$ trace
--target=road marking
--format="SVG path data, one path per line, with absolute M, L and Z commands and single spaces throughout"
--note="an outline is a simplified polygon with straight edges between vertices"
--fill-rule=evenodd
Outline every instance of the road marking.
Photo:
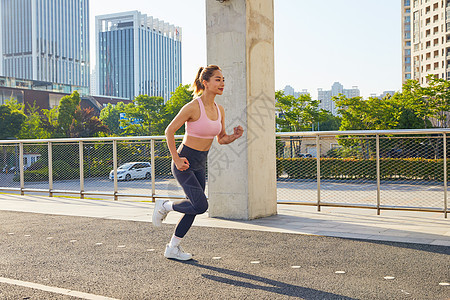
M 48 292 L 65 295 L 76 297 L 83 299 L 96 300 L 118 300 L 118 299 L 101 296 L 82 292 L 66 289 L 59 288 L 55 287 L 47 286 L 35 283 L 22 281 L 1 277 L 0 278 L 0 283 L 4 283 L 14 285 L 35 289 Z

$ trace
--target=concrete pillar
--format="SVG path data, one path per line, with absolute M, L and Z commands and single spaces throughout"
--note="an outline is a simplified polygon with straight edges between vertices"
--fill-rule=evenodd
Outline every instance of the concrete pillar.
M 216 97 L 216 101 L 224 107 L 226 120 L 226 131 L 230 134 L 235 126 L 240 125 L 245 129 L 243 137 L 229 145 L 219 145 L 215 142 L 209 156 L 208 165 L 209 170 L 208 177 L 209 215 L 213 217 L 248 220 L 277 214 L 276 197 L 275 114 L 274 61 L 274 13 L 273 0 L 206 0 L 207 63 L 219 65 L 222 69 L 225 79 L 225 91 L 222 96 Z

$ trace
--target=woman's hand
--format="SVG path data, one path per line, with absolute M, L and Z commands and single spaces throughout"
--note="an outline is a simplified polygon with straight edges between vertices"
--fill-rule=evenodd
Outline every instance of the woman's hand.
M 174 159 L 174 161 L 176 168 L 180 171 L 184 171 L 188 169 L 189 167 L 189 161 L 184 157 L 179 157 L 178 159 Z
M 234 127 L 234 133 L 233 135 L 235 139 L 237 139 L 242 136 L 244 131 L 242 127 L 240 125 L 236 127 Z

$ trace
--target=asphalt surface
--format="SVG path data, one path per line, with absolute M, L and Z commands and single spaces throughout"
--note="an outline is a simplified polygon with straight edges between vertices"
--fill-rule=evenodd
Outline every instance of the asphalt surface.
M 450 299 L 450 287 L 438 284 L 450 281 L 450 247 L 317 236 L 203 227 L 193 227 L 182 243 L 184 249 L 194 254 L 194 260 L 187 262 L 169 260 L 163 257 L 164 248 L 172 233 L 174 225 L 165 225 L 161 228 L 152 227 L 152 223 L 0 211 L 0 277 L 119 299 Z M 78 299 L 70 296 L 0 282 L 0 299 Z

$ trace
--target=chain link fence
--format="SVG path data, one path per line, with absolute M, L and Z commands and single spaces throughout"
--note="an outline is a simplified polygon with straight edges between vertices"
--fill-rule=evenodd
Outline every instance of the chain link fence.
M 313 132 L 277 133 L 276 147 L 277 175 L 277 199 L 279 203 L 324 206 L 342 206 L 380 209 L 403 209 L 448 212 L 447 191 L 448 170 L 447 152 L 448 146 L 447 135 L 450 130 L 437 130 L 358 131 L 348 132 Z M 171 173 L 171 157 L 163 137 L 105 138 L 0 141 L 0 190 L 24 193 L 46 192 L 51 196 L 55 194 L 74 194 L 79 197 L 104 197 L 127 199 L 138 197 L 142 200 L 152 201 L 156 198 L 181 198 L 185 195 Z M 181 136 L 177 136 L 177 147 L 181 142 Z
M 277 186 L 278 202 L 308 205 L 327 206 L 356 207 L 380 209 L 399 209 L 448 212 L 447 190 L 448 172 L 447 150 L 448 146 L 447 136 L 448 130 L 407 130 L 383 131 L 325 132 L 312 132 L 277 134 Z

